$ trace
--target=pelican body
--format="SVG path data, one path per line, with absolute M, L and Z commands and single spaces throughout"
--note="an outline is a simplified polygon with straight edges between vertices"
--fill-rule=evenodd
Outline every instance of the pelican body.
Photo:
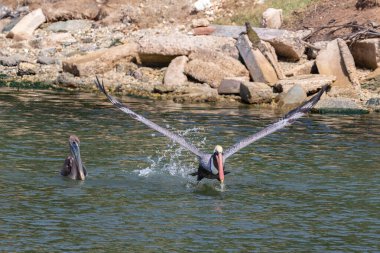
M 63 167 L 61 171 L 61 175 L 76 180 L 85 180 L 86 176 L 87 176 L 87 172 L 82 162 L 80 154 L 80 142 L 78 137 L 72 134 L 69 138 L 69 145 L 71 154 L 65 159 Z
M 136 113 L 120 102 L 115 98 L 107 93 L 103 83 L 102 84 L 96 76 L 95 83 L 99 90 L 104 93 L 110 102 L 122 111 L 134 119 L 161 133 L 173 141 L 176 142 L 197 156 L 199 163 L 197 172 L 191 173 L 192 176 L 197 176 L 198 181 L 202 180 L 203 178 L 216 179 L 223 183 L 225 174 L 230 173 L 223 170 L 226 159 L 241 149 L 262 138 L 291 124 L 310 111 L 313 106 L 317 103 L 324 92 L 326 92 L 328 85 L 323 86 L 317 94 L 303 104 L 287 113 L 284 117 L 277 122 L 270 125 L 260 131 L 245 138 L 235 144 L 223 152 L 223 148 L 219 145 L 215 146 L 214 152 L 212 154 L 208 154 L 201 151 L 182 137 L 164 128 Z

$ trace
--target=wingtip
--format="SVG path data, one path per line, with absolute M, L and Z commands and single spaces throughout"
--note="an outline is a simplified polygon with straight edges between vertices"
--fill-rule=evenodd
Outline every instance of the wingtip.
M 107 94 L 107 93 L 104 86 L 103 82 L 100 82 L 99 78 L 97 77 L 99 76 L 95 76 L 95 81 L 94 81 L 97 87 L 102 93 Z

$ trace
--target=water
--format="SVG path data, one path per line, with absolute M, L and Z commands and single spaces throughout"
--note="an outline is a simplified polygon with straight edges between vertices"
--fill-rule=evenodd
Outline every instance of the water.
M 193 155 L 115 109 L 102 96 L 88 94 L 0 90 L 0 251 L 77 252 L 253 252 L 380 252 L 380 114 L 360 115 L 310 115 L 289 128 L 273 134 L 242 150 L 227 161 L 226 170 L 233 172 L 225 177 L 225 191 L 221 192 L 217 181 L 204 180 L 197 186 L 190 174 L 198 163 Z M 282 115 L 271 111 L 259 111 L 248 106 L 186 105 L 124 97 L 131 107 L 157 123 L 183 135 L 204 151 L 212 151 L 216 143 L 227 147 L 240 138 L 257 131 Z M 68 136 L 73 133 L 81 138 L 81 155 L 89 173 L 87 180 L 82 182 L 62 178 L 58 173 L 68 152 Z

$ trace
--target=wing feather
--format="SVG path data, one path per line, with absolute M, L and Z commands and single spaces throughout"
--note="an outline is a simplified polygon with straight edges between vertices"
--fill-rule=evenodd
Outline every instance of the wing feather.
M 284 117 L 277 122 L 268 126 L 260 131 L 254 134 L 243 139 L 235 144 L 229 148 L 225 150 L 224 154 L 224 158 L 227 159 L 227 158 L 241 149 L 262 138 L 291 124 L 304 115 L 310 111 L 313 106 L 317 103 L 322 95 L 327 89 L 329 85 L 324 85 L 318 93 L 309 100 L 304 103 L 303 104 L 287 113 Z
M 103 84 L 99 80 L 97 76 L 95 82 L 95 83 L 99 90 L 106 95 L 109 101 L 122 111 L 127 114 L 132 118 L 136 120 L 141 122 L 151 128 L 159 132 L 190 151 L 199 157 L 200 157 L 206 154 L 202 152 L 197 148 L 193 145 L 188 142 L 182 137 L 162 127 L 140 115 L 134 112 L 125 105 L 120 102 L 115 98 L 107 93 L 105 89 Z

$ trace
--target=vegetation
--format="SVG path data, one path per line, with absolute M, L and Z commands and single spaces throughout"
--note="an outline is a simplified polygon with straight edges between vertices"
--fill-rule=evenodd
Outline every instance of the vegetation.
M 227 25 L 233 24 L 236 25 L 244 25 L 245 22 L 248 21 L 255 27 L 259 27 L 261 23 L 262 13 L 268 8 L 274 8 L 283 10 L 283 14 L 284 24 L 286 24 L 292 20 L 295 15 L 299 14 L 299 12 L 303 10 L 312 3 L 315 3 L 321 0 L 314 1 L 312 0 L 287 0 L 283 1 L 279 0 L 266 0 L 264 4 L 253 4 L 252 1 L 243 5 L 236 1 L 232 0 L 228 0 L 225 4 L 227 9 L 234 10 L 229 17 L 225 17 L 217 19 L 215 23 Z

